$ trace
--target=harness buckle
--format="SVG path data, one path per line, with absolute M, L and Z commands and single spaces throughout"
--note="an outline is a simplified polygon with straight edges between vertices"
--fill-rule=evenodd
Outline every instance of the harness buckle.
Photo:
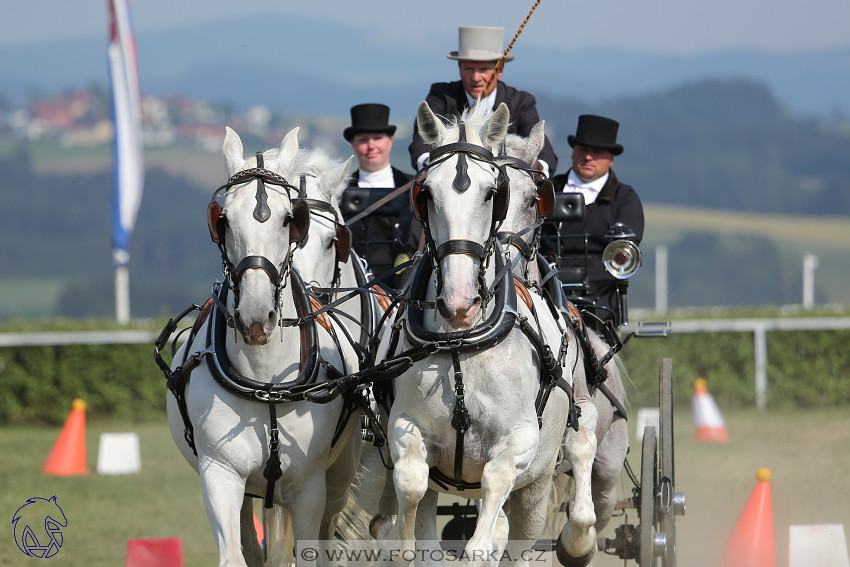
M 434 341 L 433 345 L 436 352 L 451 352 L 459 350 L 463 346 L 464 342 L 463 337 L 458 339 L 439 341 Z

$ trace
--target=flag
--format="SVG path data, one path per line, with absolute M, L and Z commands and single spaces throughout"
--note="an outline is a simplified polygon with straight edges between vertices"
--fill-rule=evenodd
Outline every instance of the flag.
M 129 259 L 127 249 L 141 200 L 143 189 L 144 171 L 142 141 L 142 118 L 135 38 L 131 26 L 129 0 L 108 0 L 111 18 L 108 51 L 109 72 L 112 92 L 115 133 L 113 142 L 114 158 L 114 186 L 112 216 L 112 235 L 113 255 L 116 265 L 126 265 Z

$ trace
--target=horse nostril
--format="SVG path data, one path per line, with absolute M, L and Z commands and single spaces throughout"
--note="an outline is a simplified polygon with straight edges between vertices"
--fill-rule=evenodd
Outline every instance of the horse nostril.
M 438 297 L 436 301 L 436 307 L 439 313 L 445 318 L 451 317 L 451 313 L 450 313 L 445 300 L 443 297 Z

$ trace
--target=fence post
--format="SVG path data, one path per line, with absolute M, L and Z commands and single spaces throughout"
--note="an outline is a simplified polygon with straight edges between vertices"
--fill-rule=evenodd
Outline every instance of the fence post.
M 755 400 L 757 409 L 762 410 L 766 408 L 767 374 L 766 370 L 767 358 L 767 325 L 763 324 L 756 324 L 753 329 L 754 333 L 755 378 Z
M 655 251 L 655 258 L 656 262 L 655 271 L 655 310 L 658 315 L 662 315 L 666 314 L 668 307 L 668 248 L 664 245 L 657 245 Z

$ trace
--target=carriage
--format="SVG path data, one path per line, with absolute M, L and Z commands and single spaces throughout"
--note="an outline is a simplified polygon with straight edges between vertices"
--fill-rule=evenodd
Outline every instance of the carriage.
M 394 449 L 394 484 L 400 507 L 397 517 L 383 519 L 369 527 L 383 548 L 403 547 L 414 539 L 411 521 L 423 499 L 426 515 L 435 516 L 446 509 L 437 504 L 437 488 L 464 495 L 464 489 L 481 502 L 473 509 L 450 506 L 455 528 L 458 520 L 475 518 L 471 541 L 466 545 L 475 552 L 496 547 L 509 550 L 512 542 L 506 538 L 509 521 L 511 533 L 538 534 L 556 465 L 555 456 L 561 447 L 577 492 L 567 514 L 567 525 L 586 515 L 583 525 L 539 545 L 555 549 L 565 565 L 572 557 L 560 540 L 573 537 L 597 547 L 589 473 L 598 446 L 574 435 L 583 427 L 572 374 L 598 373 L 591 396 L 604 389 L 606 372 L 601 370 L 632 337 L 667 336 L 669 325 L 639 323 L 622 341 L 611 323 L 599 326 L 598 331 L 575 330 L 573 303 L 593 319 L 593 304 L 579 280 L 565 287 L 555 277 L 547 277 L 554 270 L 535 256 L 529 263 L 544 275 L 536 284 L 549 290 L 549 304 L 542 294 L 521 294 L 515 275 L 520 254 L 510 257 L 496 237 L 496 226 L 504 227 L 511 192 L 508 168 L 487 149 L 505 136 L 507 109 L 479 119 L 482 137 L 474 130 L 441 127 L 429 109 L 420 107 L 419 124 L 434 128 L 431 166 L 413 181 L 412 202 L 417 218 L 443 222 L 434 196 L 441 186 L 463 186 L 466 199 L 481 199 L 479 228 L 461 216 L 453 221 L 470 234 L 452 235 L 452 229 L 436 225 L 426 253 L 415 260 L 420 268 L 409 284 L 406 300 L 399 294 L 379 308 L 374 307 L 374 290 L 350 261 L 346 232 L 337 200 L 347 164 L 332 169 L 333 187 L 321 199 L 308 195 L 308 178 L 321 178 L 321 171 L 304 171 L 287 136 L 272 162 L 280 162 L 278 172 L 263 168 L 262 154 L 254 161 L 242 158 L 241 142 L 224 144 L 231 176 L 224 189 L 227 214 L 210 204 L 210 235 L 221 249 L 227 282 L 212 309 L 220 311 L 219 332 L 224 337 L 228 327 L 240 332 L 233 334 L 239 362 L 247 358 L 253 368 L 270 368 L 260 351 L 246 346 L 267 348 L 270 335 L 279 332 L 283 344 L 285 327 L 301 327 L 300 362 L 296 352 L 287 364 L 296 371 L 295 382 L 279 374 L 264 382 L 244 376 L 252 370 L 249 363 L 236 379 L 223 379 L 234 393 L 204 390 L 201 403 L 173 384 L 181 379 L 197 390 L 199 379 L 190 383 L 187 375 L 205 360 L 211 368 L 220 365 L 215 348 L 234 350 L 234 347 L 207 344 L 193 354 L 187 348 L 169 367 L 159 355 L 177 325 L 171 320 L 156 342 L 156 359 L 169 379 L 169 413 L 176 442 L 189 462 L 199 469 L 197 442 L 202 446 L 200 472 L 223 471 L 203 483 L 209 516 L 225 564 L 244 564 L 238 545 L 253 533 L 243 501 L 259 493 L 269 510 L 299 502 L 285 491 L 298 488 L 286 467 L 297 462 L 278 439 L 276 405 L 307 401 L 298 411 L 329 420 L 334 412 L 342 412 L 336 426 L 321 438 L 333 455 L 326 487 L 316 486 L 310 527 L 300 527 L 292 517 L 296 539 L 330 534 L 339 511 L 339 483 L 351 479 L 351 462 L 360 451 L 350 442 L 350 416 L 362 412 L 379 454 L 383 445 Z M 645 428 L 639 479 L 632 497 L 617 507 L 637 507 L 641 524 L 618 526 L 615 538 L 601 541 L 601 550 L 651 566 L 659 556 L 665 566 L 675 564 L 675 516 L 684 512 L 684 497 L 674 491 L 672 432 L 672 370 L 668 359 L 661 364 L 660 429 Z M 488 433 L 478 422 L 486 399 L 471 384 L 495 367 L 487 356 L 499 345 L 504 356 L 517 361 L 514 396 L 505 397 L 499 387 L 484 393 L 510 409 L 486 425 L 508 433 L 494 442 L 503 452 L 486 457 L 499 465 L 475 461 L 475 453 L 487 454 Z M 447 415 L 446 421 L 422 431 L 423 438 L 434 430 L 451 431 L 452 460 L 445 455 L 425 458 L 432 445 L 416 439 L 412 454 L 405 418 L 428 407 L 413 394 L 454 375 L 454 384 L 430 401 L 431 411 Z M 624 282 L 640 262 L 638 247 L 628 242 L 628 230 L 612 240 L 612 253 L 605 253 L 620 282 Z M 534 183 L 536 212 L 575 214 L 580 205 L 546 193 L 546 183 Z M 267 228 L 290 244 L 280 251 L 266 245 L 268 259 L 221 219 L 264 239 Z M 370 393 L 403 378 L 413 387 L 392 394 L 394 404 L 380 417 Z M 251 453 L 250 468 L 224 444 L 238 438 Z M 617 284 L 619 322 L 626 322 L 625 284 Z M 315 351 L 316 333 L 321 341 L 324 358 L 304 362 L 304 349 Z M 243 494 L 222 492 L 216 481 L 223 473 Z M 478 312 L 489 310 L 482 333 L 468 327 Z M 289 307 L 282 291 L 289 275 L 295 305 Z M 281 193 L 282 219 L 261 227 L 278 213 L 272 201 Z M 230 420 L 223 431 L 206 417 L 225 415 Z M 303 368 L 312 364 L 321 378 L 302 379 Z M 301 269 L 295 248 L 312 246 Z M 510 514 L 506 520 L 502 507 L 519 490 L 526 499 L 510 500 Z M 436 525 L 415 538 L 438 540 Z M 252 415 L 251 426 L 244 428 L 237 415 Z M 549 377 L 531 389 L 526 382 L 531 375 L 536 384 L 539 375 Z M 330 412 L 310 410 L 310 404 L 334 407 Z M 305 324 L 314 342 L 304 345 Z M 521 178 L 530 172 L 528 166 L 516 168 Z M 468 289 L 478 289 L 483 297 L 469 297 Z M 325 316 L 325 333 L 314 327 Z M 351 309 L 347 301 L 356 296 L 359 305 Z M 288 455 L 282 469 L 277 452 Z M 250 325 L 244 311 L 254 309 Z M 586 407 L 585 420 L 597 411 Z M 300 187 L 286 180 L 300 178 Z M 305 470 L 316 463 L 298 463 Z

